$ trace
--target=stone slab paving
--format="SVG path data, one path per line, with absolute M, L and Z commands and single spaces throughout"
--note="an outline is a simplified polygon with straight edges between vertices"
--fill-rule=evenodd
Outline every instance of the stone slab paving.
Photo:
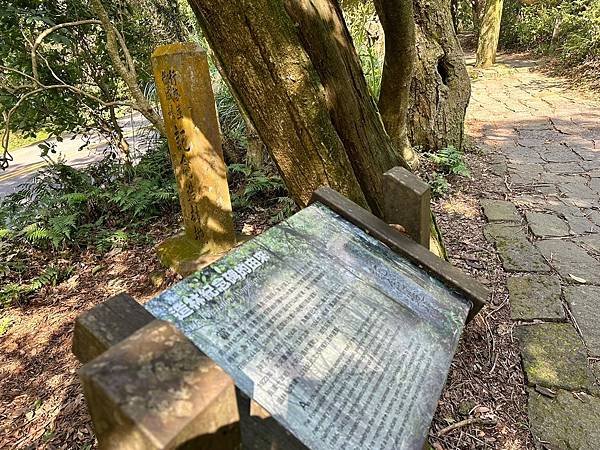
M 490 223 L 484 227 L 484 233 L 487 239 L 495 244 L 497 250 L 500 255 L 504 269 L 511 272 L 545 272 L 550 270 L 550 269 L 539 250 L 528 240 L 523 228 L 519 225 L 503 223 Z
M 549 388 L 557 388 L 580 391 L 594 391 L 594 379 L 587 361 L 586 349 L 572 324 L 566 323 L 542 323 L 518 327 L 516 331 L 516 335 L 521 345 L 523 365 L 525 370 L 528 384 L 532 386 L 540 385 Z
M 525 214 L 529 228 L 536 237 L 556 237 L 567 236 L 570 232 L 568 224 L 561 218 L 553 214 L 534 212 L 526 212 Z
M 583 393 L 576 394 L 563 390 L 558 390 L 555 398 L 550 398 L 539 393 L 530 389 L 528 410 L 532 432 L 539 442 L 551 444 L 544 448 L 557 449 L 597 449 L 600 441 L 600 399 Z
M 513 222 L 518 223 L 522 220 L 516 208 L 513 203 L 507 201 L 497 200 L 482 200 L 481 203 L 484 213 L 490 222 Z
M 591 356 L 600 357 L 600 320 L 598 320 L 598 311 L 600 308 L 600 286 L 567 286 L 564 291 L 567 303 Z
M 529 417 L 531 430 L 538 448 L 565 449 L 600 449 L 600 390 L 598 384 L 600 373 L 600 101 L 595 97 L 573 91 L 563 79 L 550 77 L 535 70 L 535 61 L 522 59 L 517 55 L 503 55 L 493 70 L 474 71 L 473 96 L 468 112 L 468 131 L 489 156 L 489 173 L 502 179 L 503 191 L 493 190 L 492 196 L 504 196 L 507 201 L 482 200 L 483 211 L 489 222 L 484 231 L 486 238 L 494 244 L 507 272 L 511 272 L 507 282 L 512 318 L 515 322 L 514 334 L 519 341 L 524 369 L 529 389 Z
M 539 275 L 535 275 L 513 276 L 508 279 L 507 284 L 511 308 L 511 317 L 513 320 L 532 321 L 537 319 L 557 321 L 566 319 L 565 312 L 561 300 L 561 288 L 560 281 L 555 277 L 548 275 Z
M 600 261 L 592 257 L 581 247 L 571 241 L 563 240 L 543 240 L 536 243 L 537 247 L 558 273 L 567 282 L 580 281 L 576 279 L 582 279 L 585 283 L 600 284 Z

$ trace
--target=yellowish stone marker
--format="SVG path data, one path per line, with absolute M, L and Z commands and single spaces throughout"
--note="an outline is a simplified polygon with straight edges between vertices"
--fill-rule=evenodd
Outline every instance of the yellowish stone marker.
M 188 273 L 205 264 L 192 263 L 202 256 L 220 254 L 230 249 L 235 243 L 230 196 L 227 181 L 227 174 L 222 152 L 220 131 L 209 72 L 206 52 L 194 43 L 178 43 L 157 47 L 152 56 L 152 63 L 157 92 L 161 103 L 171 158 L 177 182 L 185 229 L 185 234 L 162 244 L 159 249 L 159 255 L 165 264 L 180 272 Z

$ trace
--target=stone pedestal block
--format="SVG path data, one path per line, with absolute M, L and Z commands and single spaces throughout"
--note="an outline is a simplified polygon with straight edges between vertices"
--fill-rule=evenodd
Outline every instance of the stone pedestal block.
M 110 348 L 128 337 L 136 331 L 153 321 L 154 317 L 129 295 L 123 293 L 109 299 L 77 317 L 74 328 L 72 351 L 81 363 L 85 363 L 95 358 Z
M 167 449 L 182 448 L 205 449 L 237 449 L 240 444 L 239 425 L 234 384 L 228 375 L 199 350 L 172 325 L 161 321 L 153 321 L 85 365 L 80 371 L 82 385 L 100 448 L 107 449 Z
M 431 220 L 430 203 L 431 197 L 429 185 L 407 170 L 400 167 L 395 167 L 384 174 L 384 188 L 385 192 L 384 203 L 384 217 L 387 223 L 401 225 L 412 239 L 423 246 L 429 249 Z
M 208 246 L 213 254 L 228 250 L 235 243 L 230 196 L 227 181 L 226 167 L 223 158 L 219 125 L 216 113 L 215 101 L 211 85 L 206 52 L 194 43 L 159 46 L 152 55 L 152 63 L 157 92 L 161 103 L 171 158 L 177 181 L 185 228 L 188 237 Z

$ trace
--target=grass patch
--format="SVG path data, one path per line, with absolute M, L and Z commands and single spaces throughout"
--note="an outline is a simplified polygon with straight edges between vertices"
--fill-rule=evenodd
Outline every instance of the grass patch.
M 15 133 L 11 133 L 9 137 L 9 151 L 14 150 L 31 145 L 44 140 L 49 137 L 49 133 L 43 130 L 36 133 L 28 134 Z

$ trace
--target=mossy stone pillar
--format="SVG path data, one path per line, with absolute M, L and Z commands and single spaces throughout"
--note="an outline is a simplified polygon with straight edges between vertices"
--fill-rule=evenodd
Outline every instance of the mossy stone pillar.
M 227 181 L 227 174 L 222 152 L 220 130 L 211 83 L 206 52 L 194 43 L 178 43 L 158 47 L 151 57 L 157 93 L 161 103 L 171 158 L 177 182 L 187 240 L 197 241 L 201 248 L 195 253 L 220 253 L 231 248 L 235 243 L 230 196 Z M 179 243 L 174 247 L 188 247 L 187 243 Z M 189 257 L 189 248 L 186 248 L 186 257 Z

